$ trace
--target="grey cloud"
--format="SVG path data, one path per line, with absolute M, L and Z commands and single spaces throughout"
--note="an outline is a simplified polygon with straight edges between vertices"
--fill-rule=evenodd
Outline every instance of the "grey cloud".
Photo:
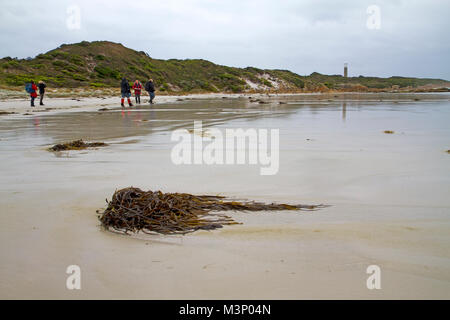
M 154 58 L 204 58 L 220 64 L 243 67 L 248 66 L 289 69 L 300 74 L 308 74 L 314 71 L 331 74 L 341 73 L 343 62 L 349 62 L 351 75 L 391 76 L 396 75 L 450 78 L 450 68 L 447 61 L 450 51 L 448 31 L 450 23 L 446 16 L 450 9 L 450 2 L 442 0 L 421 1 L 417 0 L 342 1 L 320 0 L 299 1 L 287 0 L 282 1 L 264 0 L 255 1 L 237 0 L 220 1 L 195 0 L 139 1 L 127 2 L 114 0 L 102 1 L 54 1 L 42 0 L 19 2 L 3 1 L 0 13 L 0 56 L 28 57 L 52 49 L 62 44 L 87 40 L 108 40 L 122 43 L 134 49 L 148 51 Z M 81 30 L 70 31 L 66 27 L 66 8 L 74 3 L 81 8 Z M 366 26 L 367 15 L 366 10 L 370 4 L 377 4 L 381 9 L 381 30 L 369 30 Z

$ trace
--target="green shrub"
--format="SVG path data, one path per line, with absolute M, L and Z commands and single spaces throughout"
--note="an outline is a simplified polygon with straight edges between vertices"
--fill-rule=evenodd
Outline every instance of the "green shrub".
M 85 61 L 84 60 L 81 56 L 74 54 L 72 55 L 70 55 L 69 60 L 70 62 L 79 66 L 83 66 L 85 65 Z
M 64 61 L 58 60 L 54 61 L 53 60 L 52 64 L 57 67 L 64 67 L 68 65 L 68 63 Z
M 39 55 L 35 57 L 38 59 L 44 59 L 51 60 L 53 57 L 51 55 L 47 54 L 39 54 Z
M 269 87 L 273 87 L 272 83 L 266 79 L 264 78 L 260 78 L 261 81 L 264 85 Z
M 67 70 L 71 72 L 80 72 L 80 69 L 73 65 L 68 65 L 64 68 Z
M 30 66 L 33 68 L 40 69 L 41 69 L 45 67 L 45 65 L 43 64 L 34 64 Z
M 237 78 L 235 76 L 228 73 L 221 73 L 223 74 L 219 74 L 218 77 L 223 80 L 232 80 Z
M 98 88 L 99 87 L 106 87 L 106 85 L 102 83 L 96 83 L 94 82 L 89 84 L 90 86 Z
M 243 86 L 235 85 L 231 85 L 229 86 L 229 90 L 230 90 L 234 93 L 239 93 L 243 91 L 244 89 L 244 87 Z
M 67 58 L 69 57 L 69 53 L 67 52 L 60 51 L 56 50 L 57 51 L 50 52 L 49 55 L 50 55 L 54 58 L 68 59 Z
M 324 82 L 324 85 L 330 89 L 334 89 L 335 87 L 334 83 L 328 82 Z
M 97 75 L 101 78 L 113 78 L 118 80 L 121 78 L 121 74 L 118 70 L 114 70 L 108 67 L 104 66 L 97 66 L 93 69 L 99 74 Z
M 8 62 L 10 67 L 19 67 L 19 62 L 15 60 L 11 60 L 13 61 Z
M 139 70 L 136 66 L 132 65 L 129 65 L 128 68 L 129 70 L 137 73 L 138 71 L 139 73 Z
M 25 85 L 25 83 L 29 82 L 34 79 L 32 77 L 28 75 L 24 75 L 20 74 L 16 75 L 8 74 L 5 78 L 5 82 L 10 85 L 13 86 L 18 86 Z
M 77 74 L 73 74 L 72 77 L 74 80 L 81 81 L 86 81 L 89 80 L 81 75 Z

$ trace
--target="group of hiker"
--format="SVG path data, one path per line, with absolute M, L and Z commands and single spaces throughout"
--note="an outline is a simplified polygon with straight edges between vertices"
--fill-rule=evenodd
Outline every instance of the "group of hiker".
M 39 90 L 40 100 L 40 105 L 43 106 L 43 100 L 45 93 L 46 84 L 42 81 L 39 81 L 37 87 L 33 80 L 29 83 L 27 83 L 25 88 L 28 93 L 30 93 L 31 101 L 31 107 L 34 107 L 34 101 L 37 97 L 37 90 Z
M 146 83 L 144 88 L 139 80 L 135 80 L 135 81 L 131 87 L 126 78 L 123 78 L 121 84 L 121 106 L 125 107 L 124 103 L 124 99 L 127 98 L 129 107 L 134 105 L 131 102 L 131 89 L 133 89 L 135 97 L 136 105 L 141 103 L 140 95 L 143 88 L 148 92 L 150 99 L 150 104 L 153 104 L 153 100 L 155 97 L 155 87 L 152 79 L 149 79 Z M 37 92 L 39 89 L 40 101 L 40 105 L 43 106 L 43 100 L 45 93 L 46 84 L 42 81 L 39 81 L 37 87 L 33 80 L 25 85 L 25 90 L 30 94 L 31 102 L 31 107 L 35 107 L 34 102 L 38 95 Z
M 123 77 L 121 84 L 121 106 L 124 107 L 124 99 L 127 98 L 128 104 L 130 106 L 134 106 L 131 102 L 131 89 L 133 89 L 135 97 L 136 104 L 140 104 L 141 102 L 140 98 L 143 87 L 140 81 L 136 79 L 131 88 L 127 79 Z M 150 104 L 153 104 L 153 100 L 155 97 L 155 87 L 152 79 L 150 79 L 145 83 L 144 89 L 148 92 L 150 99 Z

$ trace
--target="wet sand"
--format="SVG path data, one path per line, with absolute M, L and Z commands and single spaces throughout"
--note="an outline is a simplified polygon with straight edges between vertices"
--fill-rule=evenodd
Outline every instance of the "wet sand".
M 44 112 L 49 113 L 74 112 L 87 111 L 95 111 L 104 108 L 116 107 L 120 106 L 120 96 L 116 97 L 80 97 L 54 98 L 44 97 L 44 106 L 39 106 L 39 95 L 36 99 L 34 108 L 30 106 L 30 98 L 25 95 L 23 99 L 10 99 L 0 101 L 0 111 L 11 112 L 16 114 L 35 113 L 39 114 Z M 239 95 L 209 94 L 194 94 L 187 97 L 190 99 L 208 99 L 226 96 L 230 98 L 236 97 Z M 183 96 L 172 96 L 159 96 L 155 99 L 155 103 L 159 104 L 172 103 L 184 98 Z M 148 94 L 141 96 L 141 106 L 150 106 Z M 135 104 L 135 100 L 133 96 L 131 100 L 133 104 Z M 128 107 L 127 100 L 124 104 Z
M 265 104 L 250 103 L 248 97 L 194 98 L 183 101 L 168 101 L 149 107 L 127 110 L 116 108 L 105 112 L 89 111 L 101 108 L 101 104 L 82 105 L 69 113 L 45 112 L 30 116 L 14 115 L 0 117 L 0 152 L 2 161 L 0 191 L 2 207 L 0 215 L 0 297 L 6 299 L 28 298 L 87 299 L 112 298 L 162 299 L 297 299 L 336 298 L 341 299 L 450 298 L 450 156 L 445 151 L 450 149 L 450 104 L 448 95 L 437 95 L 430 99 L 420 95 L 419 102 L 410 97 L 362 99 L 312 99 L 295 96 L 273 97 Z M 330 204 L 328 208 L 313 212 L 232 213 L 233 218 L 242 224 L 210 232 L 202 231 L 184 236 L 126 236 L 104 231 L 100 228 L 95 211 L 105 206 L 105 198 L 110 198 L 115 189 L 132 185 L 143 189 L 218 194 L 255 200 Z M 276 176 L 260 176 L 258 166 L 246 165 L 220 166 L 173 165 L 170 160 L 171 143 L 170 134 L 173 129 L 192 126 L 194 120 L 203 120 L 205 126 L 220 128 L 280 128 L 280 170 Z M 44 150 L 51 144 L 80 138 L 109 142 L 110 146 L 102 149 L 54 154 Z M 67 265 L 80 265 L 82 274 L 82 289 L 69 291 L 65 286 Z M 366 268 L 373 263 L 381 267 L 381 290 L 368 290 Z M 394 130 L 394 135 L 383 134 L 383 130 Z
M 442 100 L 446 94 L 414 93 L 352 93 L 331 92 L 327 93 L 280 94 L 264 94 L 260 93 L 248 94 L 211 93 L 203 94 L 175 95 L 159 95 L 154 99 L 155 104 L 164 104 L 190 100 L 226 99 L 247 98 L 253 100 L 261 100 L 265 102 L 279 102 L 288 99 L 306 102 L 312 102 L 321 101 L 325 102 L 342 101 L 364 101 L 393 102 L 398 103 L 404 101 L 435 100 Z M 11 113 L 11 116 L 41 114 L 45 112 L 51 114 L 67 112 L 96 111 L 100 109 L 118 107 L 120 104 L 120 96 L 114 97 L 109 96 L 101 97 L 79 97 L 75 93 L 73 97 L 58 97 L 56 98 L 45 96 L 44 101 L 44 106 L 39 106 L 39 95 L 36 99 L 35 107 L 30 107 L 30 99 L 27 94 L 23 94 L 23 98 L 5 99 L 0 99 L 0 117 L 2 112 L 6 112 Z M 141 96 L 141 107 L 150 106 L 148 94 Z M 130 100 L 135 104 L 134 96 Z M 127 109 L 129 105 L 125 102 Z

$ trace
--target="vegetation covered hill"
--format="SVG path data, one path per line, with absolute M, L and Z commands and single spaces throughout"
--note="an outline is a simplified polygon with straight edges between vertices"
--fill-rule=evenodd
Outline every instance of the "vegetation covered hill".
M 336 90 L 357 91 L 366 91 L 370 89 L 390 88 L 394 86 L 415 88 L 420 86 L 431 85 L 444 87 L 449 85 L 448 81 L 437 79 L 426 79 L 395 77 L 387 78 L 365 77 L 353 77 L 345 78 L 339 75 L 325 75 L 314 73 L 308 76 L 302 76 L 286 70 L 267 70 L 250 67 L 244 68 L 237 68 L 218 65 L 205 60 L 198 59 L 176 60 L 178 59 L 163 60 L 151 58 L 147 53 L 127 48 L 120 44 L 106 41 L 100 41 L 88 42 L 84 41 L 76 44 L 64 44 L 59 47 L 44 54 L 40 54 L 32 59 L 15 59 L 8 57 L 0 59 L 0 84 L 7 87 L 22 86 L 32 79 L 36 81 L 42 80 L 54 87 L 119 87 L 120 79 L 124 76 L 131 81 L 138 79 L 143 82 L 152 77 L 159 91 L 178 92 L 240 92 L 263 91 L 291 92 Z

